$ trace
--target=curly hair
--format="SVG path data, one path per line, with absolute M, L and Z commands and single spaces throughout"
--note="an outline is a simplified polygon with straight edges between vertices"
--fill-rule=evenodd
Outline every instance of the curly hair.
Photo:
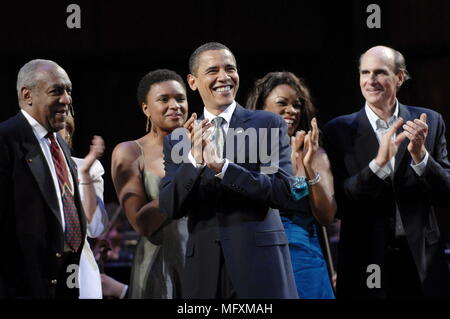
M 301 130 L 305 130 L 306 132 L 311 129 L 311 119 L 316 116 L 317 111 L 312 101 L 309 89 L 306 86 L 301 78 L 290 72 L 283 71 L 281 72 L 271 72 L 256 81 L 247 98 L 246 107 L 253 110 L 263 110 L 265 107 L 265 101 L 275 87 L 284 84 L 288 85 L 294 89 L 299 96 L 301 103 L 301 117 L 299 125 L 296 129 L 296 131 Z

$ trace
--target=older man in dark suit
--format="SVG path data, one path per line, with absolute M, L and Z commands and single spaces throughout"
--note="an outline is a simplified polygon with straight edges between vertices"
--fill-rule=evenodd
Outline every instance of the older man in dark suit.
M 336 118 L 326 125 L 324 131 L 327 141 L 326 146 L 334 175 L 339 217 L 342 221 L 339 249 L 337 284 L 337 298 L 401 298 L 450 297 L 450 277 L 444 254 L 444 250 L 434 210 L 441 205 L 448 205 L 450 197 L 450 164 L 447 157 L 447 147 L 445 137 L 445 125 L 441 115 L 429 109 L 403 105 L 396 99 L 396 93 L 408 76 L 403 55 L 392 48 L 378 46 L 370 49 L 360 57 L 360 87 L 366 102 L 364 107 L 358 112 Z
M 0 251 L 2 255 L 0 259 L 0 298 L 78 298 L 77 277 L 77 268 L 86 230 L 85 219 L 79 196 L 77 175 L 75 165 L 71 159 L 69 148 L 56 132 L 64 128 L 67 112 L 72 103 L 71 92 L 71 83 L 66 72 L 54 62 L 47 60 L 32 60 L 23 66 L 19 72 L 17 82 L 20 111 L 17 115 L 0 124 Z
M 291 189 L 288 172 L 290 172 L 290 147 L 286 132 L 287 128 L 282 118 L 269 112 L 246 110 L 234 101 L 239 85 L 239 79 L 235 57 L 227 47 L 219 43 L 208 43 L 198 48 L 191 56 L 188 82 L 191 88 L 199 91 L 204 104 L 204 112 L 201 124 L 195 127 L 188 121 L 187 127 L 191 134 L 182 129 L 167 137 L 164 144 L 165 176 L 161 184 L 160 209 L 172 218 L 188 215 L 189 239 L 187 245 L 183 295 L 187 298 L 298 298 L 288 249 L 288 242 L 278 213 L 268 207 L 280 208 L 289 200 Z M 269 160 L 264 160 L 260 149 L 266 149 Z M 248 134 L 247 138 L 239 139 L 239 135 Z M 179 145 L 187 146 L 183 151 Z M 183 162 L 176 158 L 179 154 Z

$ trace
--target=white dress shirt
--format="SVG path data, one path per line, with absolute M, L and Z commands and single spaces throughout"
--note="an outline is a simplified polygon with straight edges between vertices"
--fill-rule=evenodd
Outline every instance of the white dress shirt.
M 396 121 L 398 117 L 399 109 L 398 100 L 396 100 L 396 107 L 393 116 L 389 119 L 387 123 L 380 118 L 378 116 L 366 103 L 365 108 L 366 114 L 379 142 L 381 141 L 381 139 L 385 132 L 377 129 L 377 121 L 382 121 L 386 124 L 388 128 Z M 379 167 L 375 162 L 375 160 L 372 160 L 369 165 L 370 168 L 379 178 L 384 179 L 394 173 L 395 163 L 395 156 L 393 156 L 390 161 L 383 167 Z M 422 175 L 425 169 L 429 155 L 427 151 L 424 158 L 420 163 L 416 164 L 412 161 L 410 165 L 419 177 Z M 396 134 L 394 134 L 395 139 Z
M 92 219 L 90 223 L 87 223 L 87 234 L 80 259 L 78 278 L 79 282 L 79 299 L 102 299 L 102 292 L 101 279 L 99 269 L 93 253 L 87 240 L 87 236 L 94 238 L 100 236 L 106 229 L 108 222 L 108 217 L 103 200 L 103 179 L 104 169 L 100 162 L 96 160 L 90 169 L 89 174 L 92 181 L 97 199 L 97 206 Z M 82 167 L 84 159 L 73 157 L 72 158 L 77 165 L 78 170 Z M 79 190 L 82 202 L 84 198 L 82 189 Z M 80 188 L 86 186 L 80 185 Z
M 366 103 L 365 107 L 365 111 L 369 121 L 375 133 L 379 143 L 386 132 L 395 122 L 398 118 L 399 108 L 398 100 L 396 100 L 396 105 L 394 113 L 390 119 L 387 122 L 378 117 L 378 116 Z M 385 166 L 381 167 L 376 164 L 374 159 L 369 163 L 369 167 L 375 175 L 376 174 L 381 179 L 390 178 L 393 182 L 395 165 L 395 157 L 394 155 Z M 395 232 L 396 236 L 404 236 L 405 232 L 397 203 L 396 204 Z M 413 161 L 410 165 L 417 175 L 421 176 L 425 169 L 428 159 L 428 151 L 421 163 L 415 164 Z M 380 128 L 380 126 L 385 126 L 385 129 Z M 396 138 L 396 134 L 394 134 L 394 139 Z
M 236 107 L 236 103 L 234 100 L 233 103 L 228 106 L 224 111 L 217 116 L 218 117 L 222 117 L 224 120 L 221 127 L 224 129 L 225 135 L 227 134 L 231 119 L 232 116 Z M 224 175 L 229 164 L 229 160 L 225 158 L 225 161 L 221 171 L 217 174 L 215 176 L 221 179 L 222 179 Z M 205 106 L 204 108 L 204 118 L 209 120 L 210 123 L 216 116 L 208 111 Z M 196 167 L 200 167 L 203 165 L 201 164 L 197 164 L 193 156 L 191 150 L 188 155 L 188 157 L 192 164 Z M 215 128 L 211 127 L 207 130 L 209 131 L 214 129 Z
M 59 209 L 61 220 L 63 232 L 65 231 L 65 220 L 63 206 L 62 197 L 57 175 L 54 165 L 50 149 L 50 142 L 48 138 L 46 138 L 48 131 L 30 115 L 22 109 L 21 111 L 32 128 L 34 134 L 35 134 L 48 165 L 49 166 L 52 177 L 58 200 Z M 73 182 L 72 175 L 69 168 L 67 164 L 67 159 L 65 159 L 65 162 L 72 190 L 73 190 Z M 58 141 L 56 140 L 60 148 Z M 64 152 L 60 151 L 64 154 Z

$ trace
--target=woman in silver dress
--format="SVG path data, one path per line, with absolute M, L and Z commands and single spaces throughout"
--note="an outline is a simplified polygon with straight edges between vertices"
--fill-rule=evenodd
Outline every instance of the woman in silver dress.
M 163 69 L 150 72 L 141 79 L 138 88 L 138 102 L 147 118 L 147 134 L 137 140 L 124 142 L 116 146 L 112 155 L 112 176 L 118 198 L 131 225 L 141 235 L 136 248 L 129 289 L 128 297 L 134 299 L 150 298 L 169 299 L 181 297 L 181 273 L 184 265 L 185 247 L 188 235 L 186 219 L 174 220 L 168 220 L 159 210 L 158 198 L 159 192 L 159 183 L 164 175 L 163 148 L 164 137 L 177 128 L 187 124 L 188 105 L 185 84 L 180 76 L 175 72 Z M 190 118 L 189 123 L 194 120 Z

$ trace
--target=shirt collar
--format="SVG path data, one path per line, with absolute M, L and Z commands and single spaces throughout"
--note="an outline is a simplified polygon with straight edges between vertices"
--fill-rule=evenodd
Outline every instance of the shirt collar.
M 26 110 L 21 109 L 21 111 L 24 116 L 32 128 L 33 131 L 37 139 L 40 140 L 45 137 L 48 133 L 47 129 L 43 127 L 40 123 L 25 111 Z
M 382 121 L 376 113 L 368 106 L 367 101 L 365 104 L 365 111 L 370 123 L 374 130 L 375 132 L 377 129 L 377 120 L 381 120 Z M 394 113 L 390 119 L 388 121 L 389 126 L 391 126 L 394 121 L 398 118 L 399 110 L 399 104 L 397 98 L 395 101 L 395 109 Z
M 219 116 L 225 119 L 226 123 L 229 125 L 231 118 L 236 107 L 236 103 L 234 100 L 223 112 L 218 115 Z M 204 117 L 210 121 L 216 117 L 215 115 L 211 113 L 204 107 Z

